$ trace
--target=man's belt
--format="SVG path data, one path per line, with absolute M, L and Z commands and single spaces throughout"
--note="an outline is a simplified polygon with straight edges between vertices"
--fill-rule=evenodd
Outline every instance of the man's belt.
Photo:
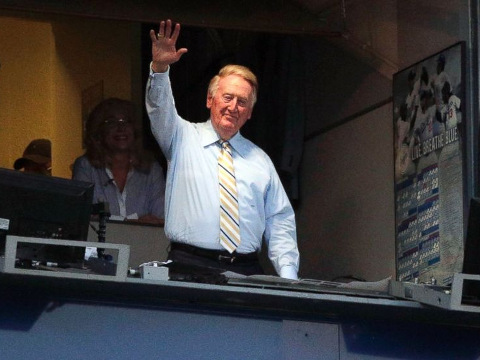
M 206 249 L 194 246 L 176 242 L 171 242 L 171 250 L 176 250 L 181 251 L 195 255 L 217 261 L 223 263 L 231 264 L 238 263 L 249 263 L 258 262 L 258 256 L 256 252 L 249 253 L 245 254 L 240 254 L 236 252 L 230 253 L 225 250 L 214 250 Z

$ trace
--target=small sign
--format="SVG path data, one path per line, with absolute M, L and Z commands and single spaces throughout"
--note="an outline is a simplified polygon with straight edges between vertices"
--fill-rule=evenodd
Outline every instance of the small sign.
M 9 219 L 1 218 L 0 219 L 0 230 L 9 230 L 9 225 L 10 221 Z

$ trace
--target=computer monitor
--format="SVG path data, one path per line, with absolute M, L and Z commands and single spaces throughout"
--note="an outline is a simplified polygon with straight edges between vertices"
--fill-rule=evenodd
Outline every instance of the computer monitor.
M 475 197 L 470 200 L 470 204 L 467 228 L 464 250 L 463 273 L 478 275 L 480 274 L 480 198 L 475 198 Z
M 5 252 L 6 235 L 12 235 L 37 238 L 61 239 L 87 241 L 91 213 L 94 185 L 90 183 L 36 174 L 29 174 L 12 170 L 0 168 L 0 251 Z M 56 246 L 57 250 L 46 253 L 39 244 L 35 249 L 32 244 L 29 249 L 24 249 L 24 253 L 37 258 L 38 261 L 51 261 L 70 262 L 81 261 L 83 257 L 82 248 L 77 246 L 67 250 Z

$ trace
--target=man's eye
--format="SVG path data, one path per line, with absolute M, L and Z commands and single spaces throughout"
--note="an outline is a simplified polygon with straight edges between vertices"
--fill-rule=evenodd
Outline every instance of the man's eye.
M 224 99 L 225 102 L 230 102 L 233 98 L 232 96 L 228 95 L 224 95 L 223 99 Z
M 247 105 L 247 100 L 243 99 L 239 99 L 238 101 L 238 105 L 244 107 Z

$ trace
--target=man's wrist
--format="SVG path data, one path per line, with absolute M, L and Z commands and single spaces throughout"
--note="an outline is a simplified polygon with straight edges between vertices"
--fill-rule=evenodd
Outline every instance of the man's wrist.
M 152 61 L 150 67 L 153 73 L 165 73 L 168 69 L 168 65 L 164 65 L 156 63 Z

